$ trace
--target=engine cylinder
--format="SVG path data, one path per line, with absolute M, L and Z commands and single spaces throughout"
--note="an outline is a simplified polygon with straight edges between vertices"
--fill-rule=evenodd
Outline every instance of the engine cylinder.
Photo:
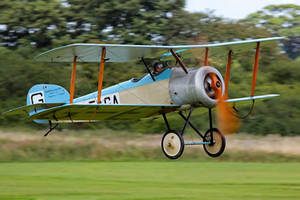
M 212 67 L 208 66 L 203 66 L 199 68 L 189 69 L 188 74 L 187 74 L 180 68 L 173 68 L 170 80 L 170 95 L 172 100 L 175 104 L 180 105 L 188 104 L 196 106 L 204 106 L 210 108 L 214 107 L 216 103 L 215 95 L 213 90 L 211 86 L 212 81 L 209 75 L 211 73 L 215 73 L 220 82 L 222 89 L 222 94 L 224 94 L 225 87 L 224 86 L 224 81 L 221 75 L 218 70 Z

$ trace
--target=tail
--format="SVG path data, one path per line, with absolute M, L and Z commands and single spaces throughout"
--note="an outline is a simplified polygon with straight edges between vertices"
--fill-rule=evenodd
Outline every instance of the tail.
M 67 90 L 60 86 L 52 84 L 37 84 L 39 85 L 35 85 L 28 91 L 27 98 L 27 106 L 33 105 L 36 104 L 43 104 L 48 107 L 46 108 L 52 107 L 52 105 L 50 106 L 48 105 L 52 103 L 54 107 L 56 103 L 57 104 L 64 104 L 69 102 L 70 98 L 70 96 Z M 41 110 L 46 109 L 42 107 L 40 108 L 35 108 L 30 110 L 29 114 L 30 116 Z M 34 122 L 41 124 L 45 124 L 49 122 L 46 120 L 34 120 Z
M 69 102 L 70 98 L 70 96 L 67 90 L 60 86 L 51 84 L 37 84 L 39 85 L 34 85 L 29 91 L 27 95 L 27 105 L 13 109 L 12 109 L 1 114 L 5 116 L 14 115 L 27 114 L 25 115 L 30 116 L 42 110 L 62 105 Z M 34 122 L 39 123 L 48 123 L 48 121 L 46 120 L 34 120 Z
M 37 84 L 39 85 L 35 85 L 28 91 L 27 98 L 27 105 L 38 104 L 58 103 L 68 103 L 70 99 L 70 96 L 67 90 L 60 86 L 52 84 Z

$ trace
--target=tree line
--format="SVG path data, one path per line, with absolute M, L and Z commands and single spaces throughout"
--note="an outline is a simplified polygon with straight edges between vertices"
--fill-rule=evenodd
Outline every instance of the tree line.
M 218 17 L 211 13 L 190 13 L 184 10 L 185 0 L 113 0 L 109 1 L 99 0 L 82 1 L 76 0 L 2 0 L 0 4 L 0 98 L 0 112 L 25 104 L 27 90 L 36 83 L 50 83 L 62 85 L 68 90 L 71 70 L 70 64 L 60 63 L 36 63 L 32 57 L 46 50 L 71 43 L 102 43 L 135 44 L 155 44 L 170 45 L 233 41 L 239 39 L 258 38 L 284 35 L 288 38 L 277 45 L 276 42 L 265 45 L 261 52 L 261 58 L 259 66 L 259 76 L 257 82 L 257 94 L 272 93 L 280 93 L 281 97 L 276 99 L 257 103 L 254 115 L 246 120 L 241 131 L 258 134 L 278 133 L 283 135 L 290 134 L 298 134 L 297 126 L 300 119 L 299 97 L 300 74 L 299 69 L 300 39 L 299 18 L 300 6 L 292 5 L 269 6 L 239 21 L 235 21 Z M 253 49 L 246 50 L 234 53 L 229 95 L 233 97 L 247 96 L 250 89 L 253 61 Z M 141 76 L 145 71 L 137 61 L 132 63 L 108 64 L 105 71 L 104 87 L 135 77 Z M 162 120 L 148 119 L 137 122 L 103 122 L 89 125 L 93 128 L 106 127 L 114 129 L 125 129 L 148 133 L 162 132 L 165 128 Z M 76 81 L 76 95 L 81 95 L 93 91 L 97 88 L 97 72 L 98 68 L 96 64 L 80 64 L 78 68 L 78 77 Z M 193 50 L 182 56 L 186 65 L 192 67 L 200 66 L 202 60 L 203 50 Z M 218 54 L 212 54 L 209 61 L 212 66 L 216 67 L 224 74 L 226 61 L 225 52 Z M 4 127 L 17 124 L 23 127 L 24 123 L 19 117 L 5 118 L 1 117 L 0 125 Z M 207 116 L 199 112 L 194 118 L 196 125 L 207 129 Z M 171 116 L 171 120 L 176 128 L 178 120 L 177 116 Z M 245 106 L 240 108 L 240 113 L 246 113 L 249 108 Z M 25 125 L 40 127 L 25 120 Z M 160 52 L 153 54 L 154 59 Z

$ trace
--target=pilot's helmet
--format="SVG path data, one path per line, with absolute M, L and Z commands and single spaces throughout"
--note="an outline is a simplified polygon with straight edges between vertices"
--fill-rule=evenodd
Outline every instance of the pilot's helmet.
M 162 63 L 158 63 L 156 67 L 158 68 L 156 69 L 162 70 L 164 67 Z
M 156 72 L 162 71 L 164 67 L 162 63 L 158 62 L 155 62 L 153 63 L 154 71 L 158 71 Z

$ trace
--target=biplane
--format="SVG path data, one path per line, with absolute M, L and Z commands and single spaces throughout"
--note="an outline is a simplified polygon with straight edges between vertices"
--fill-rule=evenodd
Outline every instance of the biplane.
M 161 145 L 163 153 L 170 159 L 175 159 L 181 156 L 186 145 L 203 145 L 205 152 L 212 157 L 219 157 L 225 149 L 225 134 L 236 132 L 240 125 L 237 114 L 229 103 L 244 101 L 256 101 L 254 100 L 280 96 L 276 94 L 270 94 L 258 96 L 254 96 L 261 44 L 276 40 L 284 39 L 281 37 L 273 37 L 212 44 L 169 46 L 143 45 L 99 44 L 73 44 L 53 49 L 38 55 L 35 60 L 45 62 L 71 62 L 73 66 L 69 92 L 61 86 L 50 84 L 42 84 L 34 85 L 29 91 L 27 97 L 27 105 L 7 111 L 3 115 L 25 114 L 36 123 L 44 123 L 49 124 L 49 129 L 45 135 L 46 136 L 61 123 L 72 123 L 95 122 L 103 120 L 133 120 L 161 115 L 167 128 L 162 138 Z M 229 99 L 227 96 L 230 76 L 232 52 L 241 48 L 250 48 L 255 49 L 252 83 L 251 93 L 248 97 Z M 130 80 L 102 89 L 104 66 L 106 62 L 127 62 L 138 59 L 142 61 L 147 71 L 146 75 L 139 79 L 134 78 Z M 99 71 L 98 90 L 94 92 L 74 99 L 76 68 L 77 62 L 92 62 L 99 63 Z M 178 54 L 196 48 L 203 49 L 205 53 L 202 66 L 195 68 L 187 68 Z M 224 78 L 216 68 L 208 65 L 209 52 L 220 49 L 228 50 L 226 71 Z M 209 129 L 203 134 L 193 125 L 190 119 L 193 110 L 200 107 L 208 108 Z M 177 64 L 173 66 L 158 62 L 149 67 L 144 58 L 150 54 L 155 49 L 168 51 L 162 56 L 173 56 Z M 173 130 L 170 126 L 166 115 L 171 112 L 176 112 L 185 120 L 181 130 Z M 185 142 L 183 136 L 188 125 L 200 136 L 200 142 Z M 213 127 L 212 110 L 215 106 L 218 128 Z M 189 113 L 184 116 L 183 111 Z

